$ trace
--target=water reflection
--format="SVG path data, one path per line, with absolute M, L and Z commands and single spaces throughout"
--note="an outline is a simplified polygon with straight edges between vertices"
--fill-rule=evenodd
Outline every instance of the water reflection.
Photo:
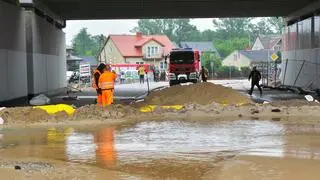
M 117 134 L 117 149 L 119 152 L 119 159 L 124 159 L 129 156 L 133 160 L 141 161 L 143 159 L 151 159 L 147 157 L 158 158 L 178 157 L 191 158 L 207 158 L 211 155 L 214 156 L 220 152 L 228 152 L 274 156 L 283 157 L 283 151 L 284 139 L 283 135 L 284 129 L 283 125 L 265 121 L 239 121 L 219 123 L 204 124 L 192 123 L 186 123 L 173 121 L 171 122 L 150 122 L 142 123 L 132 128 L 127 129 Z
M 96 151 L 97 163 L 106 167 L 114 167 L 116 163 L 116 152 L 114 142 L 115 142 L 114 137 L 114 128 L 104 128 L 100 130 L 99 130 L 95 137 L 96 141 L 97 147 Z
M 25 157 L 30 156 L 57 159 L 66 161 L 84 163 L 96 164 L 102 167 L 112 168 L 120 164 L 125 164 L 147 162 L 162 159 L 170 159 L 210 161 L 215 157 L 222 154 L 251 155 L 282 157 L 286 156 L 311 159 L 320 159 L 320 140 L 318 134 L 319 126 L 304 127 L 285 125 L 277 122 L 263 121 L 233 121 L 214 123 L 197 123 L 174 121 L 168 121 L 166 122 L 148 122 L 137 124 L 136 126 L 118 131 L 110 127 L 102 127 L 95 129 L 51 128 L 45 129 L 9 129 L 0 130 L 0 147 L 10 145 L 10 151 Z M 313 130 L 314 134 L 308 133 L 308 130 Z
M 66 152 L 67 160 L 73 162 L 83 162 L 94 163 L 95 161 L 95 151 L 96 147 L 94 139 L 94 136 L 90 133 L 86 133 L 72 132 L 67 136 L 66 141 Z

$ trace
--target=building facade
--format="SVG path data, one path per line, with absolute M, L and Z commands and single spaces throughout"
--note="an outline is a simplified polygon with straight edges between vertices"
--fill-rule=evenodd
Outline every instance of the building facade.
M 174 47 L 173 43 L 169 39 L 166 35 L 158 35 L 146 36 L 140 33 L 135 34 L 137 35 L 110 35 L 107 39 L 104 46 L 101 50 L 98 56 L 99 62 L 110 64 L 148 64 L 153 65 L 161 70 L 166 68 L 165 65 L 165 56 L 169 54 Z
M 287 26 L 284 31 L 284 50 L 282 53 L 282 84 L 288 86 L 302 87 L 308 89 L 319 89 L 320 87 L 320 25 L 320 16 L 313 16 L 306 19 L 294 23 Z

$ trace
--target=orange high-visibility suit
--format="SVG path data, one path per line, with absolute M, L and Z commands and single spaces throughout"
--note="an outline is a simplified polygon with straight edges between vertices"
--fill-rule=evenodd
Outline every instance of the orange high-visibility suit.
M 99 70 L 95 70 L 93 79 L 92 80 L 92 86 L 95 90 L 96 88 L 97 96 L 97 105 L 101 105 L 102 101 L 102 95 L 98 93 L 100 92 L 98 92 L 99 86 L 98 86 L 100 75 L 101 77 L 101 72 Z
M 109 105 L 113 103 L 113 92 L 115 81 L 117 77 L 118 76 L 114 73 L 109 71 L 106 71 L 100 76 L 99 81 L 99 88 L 101 88 L 102 92 L 101 103 L 102 101 L 102 106 L 106 106 Z
M 114 129 L 112 128 L 102 128 L 98 133 L 96 137 L 97 145 L 96 156 L 97 154 L 97 161 L 101 164 L 108 167 L 113 166 L 116 164 L 116 151 L 114 145 Z

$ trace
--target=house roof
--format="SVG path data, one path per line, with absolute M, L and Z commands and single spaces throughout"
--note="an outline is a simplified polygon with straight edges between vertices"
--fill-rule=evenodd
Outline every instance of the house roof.
M 87 63 L 91 65 L 92 66 L 96 66 L 98 64 L 96 58 L 93 56 L 82 56 L 84 57 L 80 57 L 84 60 L 80 63 Z
M 167 36 L 163 35 L 152 35 L 148 36 L 142 35 L 141 36 L 135 35 L 110 35 L 109 37 L 114 43 L 122 55 L 122 56 L 127 57 L 141 57 L 143 56 L 141 47 L 136 47 L 138 46 L 142 46 L 148 42 L 152 40 L 153 40 L 159 43 L 164 49 L 164 53 L 167 54 L 174 48 L 174 46 Z
M 270 49 L 276 45 L 282 38 L 282 36 L 280 35 L 269 35 L 265 36 L 260 36 L 258 37 L 264 48 L 265 49 Z
M 79 57 L 72 55 L 67 55 L 66 60 L 69 61 L 82 61 L 84 60 L 80 57 Z
M 268 56 L 269 54 L 269 58 L 275 51 L 265 50 L 245 51 L 247 50 L 239 50 L 238 52 L 243 55 L 247 57 L 249 59 L 254 62 L 267 62 L 268 60 Z
M 198 50 L 202 52 L 213 52 L 217 53 L 217 54 L 220 58 L 220 54 L 219 53 L 213 44 L 214 43 L 207 41 L 209 42 L 181 42 L 180 44 L 181 48 L 190 48 Z
M 147 43 L 151 41 L 154 41 L 161 45 L 163 48 L 165 45 L 156 39 L 152 37 L 148 37 L 146 38 L 145 38 L 141 40 L 136 44 L 134 45 L 137 47 L 141 47 Z

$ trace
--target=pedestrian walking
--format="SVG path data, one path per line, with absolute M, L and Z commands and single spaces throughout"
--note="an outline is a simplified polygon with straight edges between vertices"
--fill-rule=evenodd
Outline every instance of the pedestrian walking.
M 125 75 L 124 71 L 121 71 L 120 76 L 120 83 L 123 84 L 124 84 L 125 80 Z
M 140 79 L 140 84 L 144 84 L 145 73 L 145 69 L 143 65 L 141 65 L 138 70 L 139 75 Z
M 208 69 L 203 66 L 201 68 L 200 74 L 203 82 L 207 82 L 207 80 L 209 73 Z
M 254 86 L 257 86 L 260 92 L 260 95 L 262 95 L 262 89 L 259 84 L 259 83 L 261 79 L 261 73 L 255 68 L 257 67 L 253 67 L 253 68 L 249 76 L 248 80 L 250 81 L 251 78 L 251 88 L 249 92 L 249 95 L 252 95 L 254 88 Z
M 104 107 L 109 105 L 113 103 L 113 93 L 116 77 L 117 79 L 117 75 L 116 73 L 111 71 L 111 67 L 108 65 L 107 65 L 103 74 L 100 76 L 99 81 L 99 88 L 101 89 L 102 93 L 101 98 L 102 106 Z
M 102 92 L 100 88 L 99 87 L 99 79 L 101 75 L 104 71 L 106 67 L 107 66 L 103 63 L 101 63 L 94 72 L 93 76 L 92 87 L 96 90 L 97 96 L 97 105 L 101 105 Z

